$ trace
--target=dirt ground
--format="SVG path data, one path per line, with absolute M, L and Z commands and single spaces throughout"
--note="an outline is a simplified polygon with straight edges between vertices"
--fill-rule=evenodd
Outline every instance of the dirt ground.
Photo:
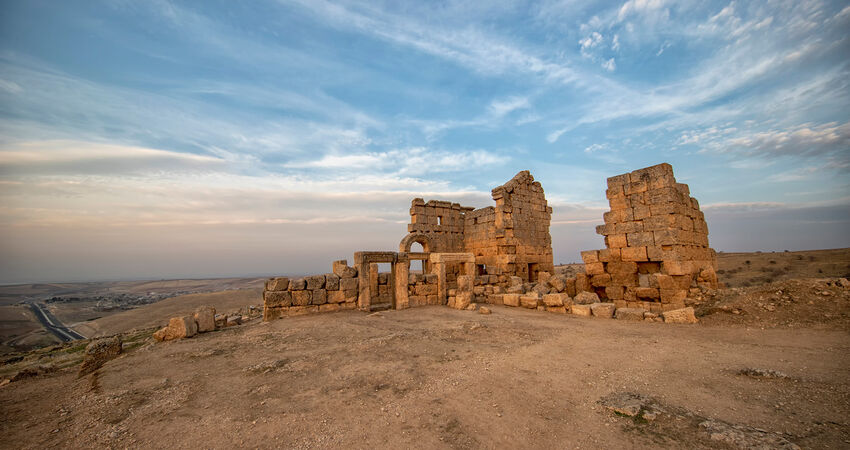
M 0 388 L 0 446 L 20 448 L 162 447 L 413 448 L 648 448 L 653 447 L 730 448 L 697 427 L 663 415 L 648 424 L 615 414 L 598 404 L 609 393 L 635 392 L 704 418 L 766 430 L 805 448 L 846 448 L 850 443 L 850 338 L 846 330 L 831 325 L 820 329 L 754 328 L 743 325 L 678 325 L 585 318 L 496 306 L 490 316 L 436 306 L 368 315 L 354 311 L 247 324 L 179 341 L 145 345 L 108 363 L 96 374 L 77 380 L 74 368 L 15 382 Z M 738 374 L 742 369 L 780 370 L 787 378 L 757 378 Z

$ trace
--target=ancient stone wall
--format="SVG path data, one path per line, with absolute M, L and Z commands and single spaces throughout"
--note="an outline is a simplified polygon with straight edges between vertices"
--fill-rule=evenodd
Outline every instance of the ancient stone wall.
M 410 244 L 416 242 L 423 244 L 423 252 L 458 252 L 463 250 L 464 221 L 464 214 L 474 208 L 464 207 L 457 203 L 434 200 L 426 202 L 422 198 L 417 198 L 412 201 L 410 211 L 411 221 L 408 227 L 409 239 L 403 241 L 399 250 L 403 252 L 410 252 Z
M 413 273 L 408 275 L 408 283 L 407 287 L 408 293 L 408 307 L 414 307 L 432 305 L 436 305 L 440 304 L 438 296 L 438 278 L 436 274 L 431 274 Z
M 697 200 L 691 197 L 688 186 L 675 181 L 671 165 L 665 163 L 609 178 L 607 194 L 611 210 L 603 215 L 605 224 L 597 227 L 597 232 L 605 237 L 606 250 L 581 252 L 592 289 L 602 298 L 612 301 L 619 307 L 643 308 L 655 312 L 682 308 L 690 287 L 700 285 L 711 288 L 717 288 L 716 267 L 716 254 L 708 245 L 708 229 Z
M 496 203 L 494 214 L 496 245 L 496 256 L 492 258 L 494 269 L 488 273 L 522 277 L 525 281 L 535 281 L 537 273 L 544 271 L 550 273 L 554 271 L 551 238 L 549 231 L 552 209 L 548 205 L 541 184 L 535 180 L 528 171 L 522 171 L 507 183 L 492 190 L 492 196 Z M 476 246 L 473 242 L 467 246 Z
M 280 277 L 272 278 L 266 281 L 264 292 L 264 320 L 268 321 L 282 317 L 322 312 L 356 309 L 358 296 L 358 282 L 356 269 L 347 266 L 344 261 L 336 261 L 334 265 L 334 273 L 291 279 L 287 277 Z

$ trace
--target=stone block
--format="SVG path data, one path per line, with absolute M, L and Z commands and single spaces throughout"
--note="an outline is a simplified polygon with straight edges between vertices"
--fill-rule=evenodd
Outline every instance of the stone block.
M 635 297 L 639 300 L 644 300 L 648 299 L 652 300 L 656 300 L 660 299 L 660 293 L 659 289 L 655 288 L 647 287 L 637 287 L 635 290 Z
M 651 217 L 651 210 L 650 206 L 637 204 L 633 204 L 632 207 L 634 220 L 644 220 Z
M 614 301 L 623 300 L 624 296 L 624 286 L 609 286 L 605 288 L 605 293 L 608 299 Z
M 567 307 L 563 306 L 550 306 L 552 307 L 547 306 L 545 311 L 561 314 L 567 314 Z
M 577 304 L 582 305 L 595 303 L 599 302 L 599 298 L 597 294 L 590 292 L 584 291 L 578 293 L 574 296 L 573 301 L 573 305 Z
M 662 312 L 662 316 L 665 323 L 677 323 L 690 324 L 697 323 L 698 321 L 694 313 L 694 309 L 691 307 L 684 308 L 678 309 Z
M 341 310 L 353 310 L 357 309 L 357 305 L 356 301 L 353 301 L 349 302 L 341 303 L 340 306 Z
M 588 317 L 591 316 L 591 309 L 590 305 L 580 304 L 573 304 L 571 307 L 571 314 L 579 316 L 584 316 Z
M 595 263 L 600 262 L 599 257 L 599 251 L 595 250 L 589 251 L 581 251 L 581 258 L 585 264 L 591 263 Z
M 543 282 L 538 283 L 532 287 L 531 292 L 537 293 L 540 296 L 548 294 L 550 292 L 550 288 L 547 283 Z
M 610 248 L 621 248 L 628 246 L 627 234 L 612 234 L 605 237 L 606 246 Z
M 264 307 L 286 307 L 291 306 L 291 302 L 292 300 L 290 291 L 264 291 L 263 295 L 264 299 Z
M 602 262 L 621 261 L 621 248 L 612 248 L 610 249 L 603 249 L 599 251 L 599 261 Z
M 582 273 L 578 273 L 575 278 L 576 282 L 575 283 L 575 289 L 576 293 L 583 291 L 590 291 L 591 287 L 589 278 L 586 274 Z M 570 295 L 573 296 L 575 295 Z
M 641 308 L 617 308 L 615 314 L 616 319 L 624 320 L 643 321 L 644 317 L 645 310 Z
M 467 308 L 472 302 L 472 293 L 467 291 L 468 292 L 460 292 L 456 295 L 454 304 L 454 308 L 459 310 L 463 310 Z
M 340 284 L 340 279 L 336 274 L 330 273 L 325 275 L 325 289 L 328 291 L 334 291 L 339 290 Z
M 298 278 L 300 279 L 290 280 L 290 284 L 289 289 L 291 291 L 297 291 L 304 290 L 306 287 L 306 279 L 304 278 Z
M 560 294 L 557 293 L 553 294 L 547 294 L 543 296 L 543 303 L 548 307 L 555 307 L 564 306 L 564 299 L 570 300 L 568 295 L 564 294 Z
M 215 308 L 208 305 L 197 307 L 194 313 L 194 319 L 197 324 L 198 332 L 207 332 L 216 330 L 215 319 Z
M 358 278 L 341 278 L 339 282 L 339 289 L 345 291 L 354 290 L 358 290 Z
M 315 305 L 321 305 L 327 303 L 327 293 L 325 289 L 314 289 L 312 291 L 310 304 Z
M 566 288 L 566 276 L 561 274 L 557 274 L 549 278 L 547 284 L 551 287 L 551 291 L 558 292 L 563 292 Z
M 345 291 L 339 290 L 334 291 L 327 291 L 327 303 L 334 303 L 338 304 L 346 301 Z
M 601 273 L 603 274 L 591 275 L 590 280 L 591 286 L 596 287 L 604 287 L 609 285 L 612 281 L 611 275 L 606 273 Z
M 292 296 L 292 306 L 305 306 L 310 304 L 312 296 L 312 291 L 304 290 L 300 290 L 291 292 Z
M 503 294 L 503 304 L 506 306 L 511 306 L 516 307 L 520 306 L 520 294 L 513 293 Z
M 287 277 L 277 277 L 266 280 L 265 285 L 265 291 L 285 291 L 289 289 L 289 285 L 290 279 Z
M 520 297 L 520 303 L 522 307 L 530 309 L 536 309 L 539 303 L 540 296 L 535 292 L 534 294 L 525 294 Z
M 342 279 L 349 278 L 353 278 L 357 277 L 358 273 L 356 268 L 350 267 L 348 265 L 347 260 L 339 260 L 333 262 L 332 270 L 335 275 Z
M 604 263 L 598 262 L 593 263 L 585 263 L 585 273 L 588 275 L 596 275 L 605 273 L 605 268 Z
M 197 332 L 197 324 L 192 316 L 183 316 L 181 317 L 174 317 L 170 319 L 168 326 L 154 333 L 154 338 L 159 341 L 171 340 L 173 339 L 193 337 Z
M 607 272 L 613 275 L 620 274 L 635 274 L 638 272 L 637 268 L 637 264 L 634 262 L 629 262 L 622 261 L 618 262 L 613 262 L 607 263 Z
M 637 232 L 627 234 L 627 247 L 631 247 L 650 246 L 655 245 L 654 236 L 652 232 Z
M 313 290 L 322 289 L 325 284 L 325 275 L 315 275 L 313 276 L 306 277 L 306 290 Z
M 263 321 L 267 321 L 276 320 L 281 318 L 288 313 L 288 307 L 267 307 L 269 306 L 263 308 Z M 215 325 L 223 327 L 225 326 L 224 320 L 226 320 L 226 316 L 219 315 Z
M 688 291 L 683 289 L 660 289 L 660 298 L 662 303 L 667 304 L 675 304 L 682 303 L 687 296 Z
M 591 312 L 593 317 L 604 318 L 612 319 L 615 309 L 616 309 L 613 303 L 594 303 L 590 305 Z
M 635 247 L 628 247 L 620 249 L 622 261 L 641 262 L 648 261 L 647 253 L 645 246 L 639 246 Z
M 577 283 L 576 278 L 570 277 L 572 278 L 566 278 L 565 283 L 566 286 L 563 292 L 567 294 L 571 297 L 575 297 L 577 290 Z M 586 275 L 583 277 L 586 279 Z

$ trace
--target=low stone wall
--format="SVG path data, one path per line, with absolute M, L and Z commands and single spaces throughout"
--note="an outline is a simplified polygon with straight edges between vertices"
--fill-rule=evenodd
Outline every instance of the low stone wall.
M 357 270 L 348 266 L 346 260 L 333 262 L 333 273 L 311 276 L 295 279 L 291 279 L 287 277 L 278 277 L 267 280 L 263 294 L 264 300 L 264 321 L 272 320 L 287 316 L 291 316 L 323 312 L 332 312 L 357 308 L 358 287 Z

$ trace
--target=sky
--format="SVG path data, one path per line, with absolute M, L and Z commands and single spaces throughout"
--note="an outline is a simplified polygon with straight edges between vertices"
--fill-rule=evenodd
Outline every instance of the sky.
M 719 251 L 773 251 L 850 247 L 850 5 L 845 1 L 510 1 L 190 1 L 2 1 L 0 13 L 0 283 L 328 273 L 333 259 L 351 259 L 355 250 L 394 250 L 406 232 L 411 198 L 444 199 L 475 207 L 491 206 L 490 190 L 526 168 L 541 182 L 554 212 L 551 226 L 555 263 L 579 261 L 579 251 L 605 247 L 594 229 L 607 209 L 605 178 L 662 162 L 672 163 L 678 182 L 688 183 L 707 216 L 711 246 Z

